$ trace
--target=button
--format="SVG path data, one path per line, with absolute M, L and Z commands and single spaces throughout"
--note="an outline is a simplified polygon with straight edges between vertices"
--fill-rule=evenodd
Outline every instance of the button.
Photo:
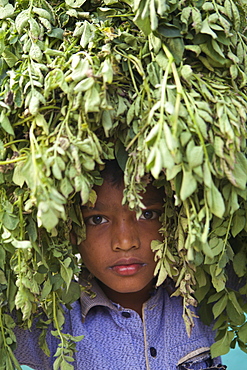
M 132 315 L 128 312 L 122 312 L 122 316 L 126 318 L 130 318 L 131 316 Z
M 157 353 L 157 351 L 154 347 L 150 347 L 150 353 L 152 357 L 156 357 Z

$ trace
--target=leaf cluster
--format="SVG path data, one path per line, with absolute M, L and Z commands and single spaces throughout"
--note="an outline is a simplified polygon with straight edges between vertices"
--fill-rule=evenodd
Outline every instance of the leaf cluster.
M 0 238 L 0 306 L 1 310 L 0 343 L 3 350 L 0 368 L 18 368 L 12 352 L 15 347 L 14 324 L 9 313 L 16 309 L 21 313 L 21 320 L 29 328 L 40 307 L 47 316 L 47 326 L 52 320 L 55 327 L 54 335 L 60 339 L 55 368 L 71 369 L 74 345 L 78 338 L 66 338 L 62 332 L 63 320 L 63 305 L 68 307 L 80 294 L 80 288 L 73 278 L 80 271 L 80 262 L 69 242 L 69 234 L 73 225 L 79 242 L 85 235 L 80 205 L 96 201 L 93 185 L 102 183 L 98 172 L 104 167 L 104 160 L 116 157 L 125 171 L 124 201 L 139 213 L 142 206 L 140 194 L 147 182 L 147 172 L 153 176 L 157 187 L 163 186 L 165 199 L 162 233 L 164 237 L 163 243 L 152 242 L 157 262 L 156 274 L 160 285 L 168 276 L 175 281 L 176 289 L 175 294 L 183 297 L 185 322 L 189 334 L 193 326 L 194 317 L 190 307 L 201 303 L 201 316 L 216 319 L 217 340 L 211 350 L 214 355 L 224 354 L 237 343 L 246 352 L 246 326 L 244 314 L 247 308 L 242 296 L 247 294 L 246 276 L 247 272 L 246 241 L 247 223 L 246 96 L 247 70 L 246 7 L 243 0 L 199 0 L 102 0 L 31 1 L 21 0 L 14 1 L 0 0 Z M 239 282 L 230 288 L 231 264 Z M 47 351 L 43 333 L 39 344 Z

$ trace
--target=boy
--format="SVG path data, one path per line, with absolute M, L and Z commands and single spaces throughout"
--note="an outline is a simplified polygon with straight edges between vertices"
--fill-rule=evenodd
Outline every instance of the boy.
M 97 200 L 93 208 L 84 206 L 82 211 L 86 226 L 86 238 L 78 247 L 84 263 L 88 271 L 87 281 L 82 280 L 82 284 L 89 284 L 96 297 L 92 298 L 86 293 L 82 293 L 80 301 L 74 303 L 71 311 L 66 312 L 64 331 L 75 336 L 84 334 L 84 338 L 77 345 L 74 366 L 77 370 L 125 369 L 142 370 L 150 369 L 161 370 L 211 369 L 224 370 L 225 366 L 220 365 L 220 359 L 210 359 L 209 348 L 213 342 L 214 334 L 211 328 L 205 326 L 197 319 L 190 338 L 187 336 L 182 317 L 182 305 L 179 297 L 170 297 L 164 287 L 155 288 L 154 274 L 155 262 L 150 246 L 152 240 L 157 239 L 162 240 L 159 230 L 161 226 L 159 218 L 162 212 L 163 200 L 162 189 L 158 190 L 151 184 L 147 185 L 146 192 L 142 195 L 145 208 L 138 220 L 135 213 L 129 210 L 127 205 L 122 206 L 123 185 L 123 173 L 114 160 L 108 163 L 102 174 L 104 181 L 102 187 L 95 186 Z M 53 358 L 57 345 L 53 337 L 48 333 L 48 344 L 51 351 L 51 358 L 46 357 L 38 347 L 37 340 L 39 334 L 37 329 L 24 333 L 17 329 L 17 337 L 22 336 L 15 354 L 21 363 L 28 365 L 35 369 L 42 370 L 52 369 Z

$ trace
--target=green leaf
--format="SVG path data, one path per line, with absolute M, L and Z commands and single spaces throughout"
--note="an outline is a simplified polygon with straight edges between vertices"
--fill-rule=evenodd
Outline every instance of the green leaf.
M 211 303 L 217 301 L 224 296 L 225 292 L 224 294 L 224 291 L 219 291 L 221 292 L 218 292 L 214 294 L 213 294 L 208 298 L 207 303 Z
M 18 33 L 21 34 L 24 28 L 28 23 L 28 22 L 30 15 L 29 9 L 24 9 L 26 10 L 21 11 L 17 16 L 15 20 L 15 22 L 16 28 Z
M 73 365 L 69 363 L 64 360 L 63 359 L 60 365 L 60 369 L 63 370 L 74 370 L 74 366 Z
M 228 295 L 229 299 L 238 313 L 238 314 L 242 314 L 243 312 L 243 310 L 239 304 L 237 299 L 236 296 L 235 292 L 231 291 L 230 291 Z
M 0 284 L 4 284 L 3 285 L 7 284 L 7 281 L 4 273 L 0 268 Z
M 216 302 L 213 307 L 213 313 L 215 320 L 225 309 L 227 304 L 228 298 L 227 294 L 225 294 L 219 299 L 220 300 Z
M 168 275 L 168 273 L 165 267 L 162 262 L 162 260 L 160 261 L 158 261 L 154 274 L 154 275 L 158 275 L 158 280 L 157 278 L 156 286 L 159 286 L 164 282 Z
M 219 43 L 215 40 L 212 40 L 212 47 L 215 51 L 215 52 L 221 56 L 223 58 L 225 58 L 225 56 L 221 48 Z
M 231 232 L 234 238 L 235 237 L 236 237 L 244 228 L 246 224 L 246 219 L 244 215 L 242 215 L 237 212 L 235 212 L 232 223 Z
M 19 219 L 16 215 L 5 212 L 2 219 L 3 225 L 7 228 L 5 229 L 11 230 L 15 230 L 19 223 Z
M 52 28 L 52 29 L 49 33 L 48 31 L 48 36 L 52 38 L 56 38 L 61 40 L 62 42 L 64 35 L 64 30 L 61 28 Z
M 104 129 L 106 137 L 110 136 L 109 135 L 109 132 L 113 125 L 112 116 L 111 117 L 111 112 L 107 110 L 105 110 L 102 115 L 102 125 Z
M 238 334 L 239 338 L 243 343 L 247 343 L 247 323 L 246 323 L 239 329 Z
M 236 162 L 235 164 L 232 172 L 236 182 L 238 188 L 245 190 L 246 189 L 247 175 L 247 160 L 244 154 L 239 152 L 237 152 L 236 155 Z
M 0 269 L 4 270 L 5 263 L 6 261 L 5 262 L 6 254 L 5 250 L 2 246 L 0 249 Z
M 40 18 L 42 18 L 46 19 L 50 21 L 53 21 L 53 16 L 52 12 L 49 12 L 48 10 L 34 6 L 33 5 L 32 10 L 33 12 L 40 16 Z
M 7 4 L 4 6 L 0 6 L 0 19 L 3 19 L 11 17 L 14 13 L 14 9 L 15 10 L 12 4 Z
M 52 284 L 51 284 L 49 279 L 47 280 L 46 280 L 43 286 L 41 294 L 41 300 L 45 299 L 51 291 L 52 289 Z
M 73 272 L 72 268 L 67 267 L 63 264 L 61 264 L 61 275 L 63 279 L 67 286 L 67 290 L 69 290 L 69 287 L 73 276 Z
M 183 170 L 183 176 L 181 189 L 180 194 L 181 200 L 183 200 L 183 201 L 193 194 L 196 191 L 197 187 L 197 182 L 191 171 L 186 171 L 184 168 Z
M 79 8 L 84 4 L 86 0 L 67 0 L 65 1 L 68 6 L 74 8 Z
M 219 356 L 224 355 L 228 353 L 230 349 L 230 344 L 234 337 L 234 333 L 229 331 L 226 331 L 225 335 L 221 339 L 216 341 L 211 347 L 211 355 L 213 358 Z
M 52 172 L 55 178 L 59 180 L 63 179 L 62 178 L 62 173 L 57 162 L 56 160 L 52 166 Z
M 93 85 L 91 88 L 86 91 L 85 96 L 85 110 L 87 113 L 92 112 L 98 112 L 99 110 L 100 100 L 100 96 L 97 87 Z
M 194 143 L 190 142 L 187 147 L 186 152 L 187 157 L 190 168 L 193 168 L 199 166 L 203 163 L 203 147 L 201 146 L 193 146 L 193 144 Z
M 136 8 L 137 11 L 133 21 L 146 36 L 148 36 L 151 32 L 151 24 L 149 16 L 149 11 L 148 7 L 149 3 L 148 1 L 144 2 L 145 1 L 140 1 L 138 0 L 138 2 L 134 1 L 133 8 L 134 9 Z
M 82 34 L 80 41 L 80 46 L 81 44 L 82 48 L 86 48 L 90 40 L 92 35 L 92 31 L 90 23 L 88 21 L 84 21 L 83 25 L 83 29 Z M 70 0 L 72 1 L 74 0 Z
M 199 287 L 202 287 L 206 285 L 207 284 L 207 280 L 206 275 L 203 269 L 199 267 L 200 268 L 197 268 L 195 276 L 196 276 L 196 279 Z
M 0 116 L 0 126 L 9 134 L 13 136 L 15 136 L 15 134 L 10 122 L 9 118 L 8 117 L 5 113 L 3 109 Z
M 176 63 L 177 64 L 181 63 L 183 59 L 184 53 L 185 48 L 183 39 L 179 37 L 175 38 L 171 38 L 167 39 L 167 43 L 170 50 L 173 56 Z
M 237 275 L 237 276 L 242 277 L 244 276 L 247 270 L 247 255 L 245 251 L 243 250 L 239 252 L 234 256 L 233 263 L 234 270 Z
M 90 89 L 94 84 L 94 79 L 93 77 L 89 77 L 79 82 L 74 88 L 74 92 L 78 93 L 79 92 L 84 92 Z
M 102 62 L 102 67 L 101 71 L 103 76 L 103 79 L 104 83 L 112 83 L 113 77 L 113 70 L 112 65 L 109 59 L 105 59 L 103 63 Z
M 212 181 L 211 186 L 209 189 L 206 189 L 206 195 L 209 207 L 210 207 L 211 212 L 215 215 L 220 218 L 223 217 L 225 210 L 225 206 L 224 201 L 222 195 Z
M 181 37 L 181 34 L 179 29 L 174 25 L 168 23 L 164 23 L 160 25 L 157 30 L 161 35 L 167 38 L 176 38 Z
M 51 230 L 57 225 L 58 221 L 58 217 L 57 215 L 51 207 L 50 209 L 49 203 L 41 202 L 39 203 L 38 218 L 39 226 L 43 225 L 47 230 Z
M 242 313 L 238 313 L 236 309 L 230 300 L 229 300 L 227 304 L 226 311 L 227 314 L 232 325 L 242 325 L 245 321 L 245 315 Z
M 224 57 L 223 57 L 217 52 L 215 50 L 210 42 L 199 45 L 201 46 L 202 53 L 203 51 L 210 59 L 208 60 L 210 66 L 210 64 L 214 66 L 215 62 L 217 66 L 222 66 L 226 65 L 227 61 L 228 60 Z
M 35 60 L 39 62 L 42 60 L 43 53 L 42 52 L 38 44 L 36 43 L 32 43 L 29 53 L 30 57 Z
M 190 81 L 193 75 L 193 71 L 191 67 L 191 66 L 188 65 L 184 65 L 181 70 L 181 75 L 187 82 L 191 82 Z
M 57 306 L 57 316 L 58 324 L 60 328 L 64 325 L 65 318 L 64 317 L 64 313 L 63 309 L 59 306 L 58 308 Z
M 5 48 L 5 33 L 3 29 L 0 29 L 0 55 L 2 54 Z
M 12 244 L 15 248 L 27 249 L 32 247 L 32 245 L 30 241 L 28 240 L 14 240 L 13 239 Z
M 217 265 L 210 265 L 210 272 L 212 279 L 212 283 L 217 292 L 219 292 L 225 289 L 226 279 L 226 278 L 223 272 L 219 273 L 221 274 L 216 274 L 217 269 Z
M 73 191 L 74 190 L 72 185 L 71 184 L 71 183 L 67 177 L 63 177 L 60 183 L 60 190 L 62 194 L 63 194 L 66 199 Z
M 22 171 L 24 163 L 22 162 L 18 162 L 15 167 L 14 169 L 13 178 L 13 182 L 17 185 L 21 187 L 22 187 L 25 181 L 25 176 Z
M 70 285 L 69 284 L 69 289 L 64 290 L 62 294 L 62 299 L 64 303 L 69 304 L 70 304 L 80 298 L 81 293 L 81 289 L 79 284 L 75 282 L 72 281 Z
M 35 19 L 31 18 L 29 19 L 30 31 L 33 39 L 38 39 L 39 35 L 40 35 L 41 31 L 40 27 L 38 23 Z
M 212 250 L 207 242 L 204 242 L 202 246 L 204 254 L 211 259 L 213 259 L 214 255 L 214 254 Z
M 60 368 L 60 366 L 62 359 L 61 357 L 57 357 L 55 361 L 54 362 L 53 366 L 53 370 L 59 370 Z M 55 353 L 54 357 L 58 355 L 59 354 Z
M 213 39 L 217 39 L 217 35 L 212 29 L 209 25 L 208 20 L 206 19 L 202 22 L 200 32 L 203 33 L 207 34 L 213 37 Z

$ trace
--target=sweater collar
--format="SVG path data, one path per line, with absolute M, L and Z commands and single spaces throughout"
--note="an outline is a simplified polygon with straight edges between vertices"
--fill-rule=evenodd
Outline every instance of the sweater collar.
M 83 319 L 84 320 L 91 309 L 92 308 L 96 306 L 103 306 L 117 311 L 117 307 L 109 300 L 100 287 L 95 278 L 89 279 L 85 279 L 81 277 L 80 276 L 79 282 L 82 287 L 82 292 L 80 297 L 81 311 Z
M 90 278 L 90 275 L 84 273 L 79 277 L 79 282 L 82 287 L 82 292 L 80 298 L 81 309 L 82 317 L 83 322 L 87 315 L 92 308 L 98 306 L 103 306 L 115 311 L 123 310 L 124 308 L 120 307 L 116 304 L 111 301 L 108 298 L 100 287 L 96 279 L 94 278 Z M 148 306 L 150 305 L 154 306 L 157 304 L 159 297 L 158 299 L 159 294 L 156 294 L 156 288 L 151 295 L 149 300 L 144 304 Z

